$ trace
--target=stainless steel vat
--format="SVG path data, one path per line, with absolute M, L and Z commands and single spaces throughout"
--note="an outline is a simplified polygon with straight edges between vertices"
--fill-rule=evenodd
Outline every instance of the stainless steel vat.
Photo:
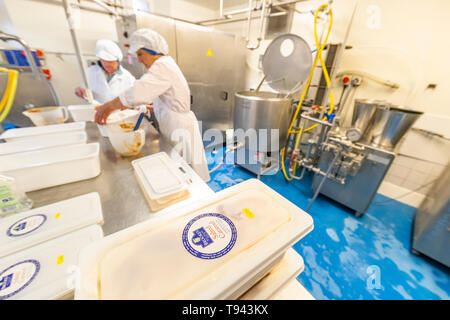
M 381 101 L 369 99 L 359 99 L 355 101 L 351 126 L 346 133 L 348 139 L 355 142 L 361 139 L 367 131 L 373 121 L 373 117 L 378 107 L 383 107 L 387 104 Z
M 394 149 L 397 144 L 404 135 L 414 123 L 424 112 L 410 110 L 402 107 L 387 106 L 386 108 L 378 107 L 374 116 L 374 122 L 369 130 L 367 138 L 373 146 L 383 148 L 390 150 Z
M 258 141 L 258 145 L 257 150 L 262 152 L 277 151 L 284 147 L 286 139 L 290 116 L 293 100 L 289 98 L 285 98 L 284 95 L 270 92 L 242 91 L 235 94 L 234 126 L 234 130 L 243 129 L 245 132 L 250 129 L 256 129 L 256 133 Z M 253 145 L 245 143 L 245 147 L 249 149 L 255 149 Z M 237 141 L 242 140 L 242 137 L 237 136 Z M 259 131 L 264 128 L 268 131 Z

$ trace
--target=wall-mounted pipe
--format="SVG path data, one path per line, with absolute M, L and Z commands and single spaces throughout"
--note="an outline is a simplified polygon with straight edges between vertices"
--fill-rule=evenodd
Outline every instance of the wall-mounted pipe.
M 80 73 L 81 73 L 83 84 L 84 85 L 89 102 L 93 101 L 93 95 L 89 85 L 86 70 L 86 64 L 82 56 L 81 48 L 76 34 L 75 29 L 73 18 L 73 13 L 68 1 L 69 0 L 62 0 L 71 35 L 76 55 Z
M 118 13 L 113 9 L 111 8 L 106 4 L 103 1 L 99 0 L 89 0 L 95 3 L 107 11 L 112 14 L 117 18 L 118 17 Z
M 227 12 L 223 12 L 222 16 L 221 18 L 204 20 L 195 22 L 196 24 L 203 25 L 207 23 L 210 25 L 225 23 L 233 21 L 233 22 L 240 21 L 248 20 L 248 16 L 245 18 L 231 18 L 235 15 L 238 15 L 246 13 L 248 14 L 250 8 L 246 7 L 247 8 L 239 9 Z M 276 7 L 286 5 L 290 5 L 301 2 L 306 0 L 296 0 L 294 1 L 288 1 L 273 3 L 272 2 L 271 7 Z M 270 14 L 266 15 L 266 17 L 270 17 L 274 16 L 283 15 L 287 13 L 281 12 L 276 12 L 278 13 Z M 261 6 L 256 5 L 252 8 L 250 4 L 251 11 L 257 11 L 261 10 Z M 304 13 L 297 10 L 296 11 L 300 13 Z M 248 2 L 251 3 L 253 2 L 251 1 Z
M 259 34 L 257 38 L 257 44 L 253 46 L 251 45 L 249 40 L 250 26 L 251 11 L 249 6 L 249 11 L 247 35 L 246 41 L 247 43 L 247 49 L 253 50 L 258 49 L 262 40 L 263 29 L 265 24 L 266 16 L 266 0 L 262 0 L 262 4 L 261 11 L 260 19 Z

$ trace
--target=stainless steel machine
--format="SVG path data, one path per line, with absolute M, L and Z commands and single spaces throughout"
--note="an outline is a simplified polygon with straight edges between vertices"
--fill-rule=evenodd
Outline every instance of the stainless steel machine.
M 312 65 L 312 58 L 310 46 L 301 37 L 291 34 L 276 37 L 266 49 L 262 61 L 264 76 L 256 90 L 237 92 L 235 96 L 234 121 L 234 139 L 243 147 L 237 149 L 234 154 L 234 163 L 256 174 L 258 178 L 262 175 L 271 172 L 276 173 L 279 168 L 279 154 L 286 141 L 289 122 L 293 109 L 293 101 L 292 94 L 298 90 L 305 80 Z M 276 92 L 270 92 L 258 91 L 264 81 Z
M 356 216 L 361 216 L 368 208 L 395 157 L 394 148 L 400 140 L 422 113 L 393 105 L 383 101 L 369 100 L 356 100 L 354 110 L 351 127 L 346 130 L 334 126 L 335 121 L 327 121 L 319 120 L 318 112 L 307 112 L 301 115 L 304 126 L 308 122 L 317 124 L 323 129 L 318 138 L 312 137 L 306 142 L 307 152 L 299 152 L 296 162 L 305 169 L 310 169 L 315 173 L 312 184 L 315 194 L 308 208 L 308 211 L 319 193 L 324 195 L 342 204 L 355 211 Z
M 15 42 L 21 45 L 24 49 L 0 49 L 0 66 L 5 68 L 12 69 L 19 71 L 18 85 L 14 102 L 10 112 L 3 124 L 10 122 L 17 126 L 31 126 L 32 124 L 28 117 L 24 117 L 22 113 L 27 107 L 40 106 L 59 106 L 59 101 L 51 81 L 46 77 L 49 75 L 44 73 L 45 67 L 45 60 L 42 52 L 31 50 L 24 40 L 17 36 L 5 33 L 0 31 L 0 40 L 7 42 Z M 6 88 L 8 77 L 6 73 L 0 73 L 0 88 Z M 0 133 L 4 128 L 0 127 Z
M 414 253 L 421 253 L 443 264 L 450 268 L 450 187 L 450 162 L 441 176 L 434 184 L 416 211 L 414 220 L 412 236 L 412 248 Z
M 202 126 L 202 131 L 212 128 L 220 130 L 225 134 L 226 130 L 233 128 L 233 99 L 235 92 L 245 89 L 245 74 L 246 44 L 244 38 L 211 28 L 145 13 L 141 13 L 123 17 L 117 20 L 117 27 L 119 44 L 128 59 L 124 59 L 123 65 L 138 78 L 143 74 L 144 70 L 134 57 L 128 56 L 127 50 L 132 32 L 140 28 L 150 28 L 160 33 L 167 40 L 169 47 L 169 55 L 176 61 L 187 80 L 191 91 L 191 106 Z

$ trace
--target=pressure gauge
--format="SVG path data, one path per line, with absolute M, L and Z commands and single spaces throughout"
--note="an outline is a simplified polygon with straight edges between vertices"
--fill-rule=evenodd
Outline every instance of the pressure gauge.
M 346 131 L 346 136 L 349 140 L 353 142 L 357 141 L 361 138 L 361 134 L 360 130 L 355 128 L 351 128 Z

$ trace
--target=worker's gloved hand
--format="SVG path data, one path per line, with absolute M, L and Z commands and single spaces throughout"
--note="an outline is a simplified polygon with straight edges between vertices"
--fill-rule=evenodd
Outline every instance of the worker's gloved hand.
M 120 98 L 116 98 L 102 105 L 95 107 L 96 112 L 95 117 L 95 122 L 98 124 L 102 125 L 106 124 L 107 119 L 112 112 L 116 110 L 120 110 L 127 107 L 121 103 Z
M 81 87 L 77 87 L 75 90 L 75 94 L 79 97 L 82 98 L 86 98 L 87 96 L 85 89 Z

